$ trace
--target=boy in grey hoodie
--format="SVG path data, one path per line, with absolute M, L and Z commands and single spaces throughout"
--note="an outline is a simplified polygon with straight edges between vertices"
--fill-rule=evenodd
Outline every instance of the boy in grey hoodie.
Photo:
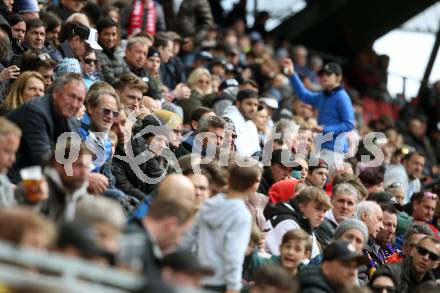
M 244 202 L 251 194 L 257 190 L 261 175 L 261 168 L 256 164 L 250 167 L 242 167 L 235 164 L 229 168 L 229 189 L 227 193 L 220 193 L 206 201 L 200 210 L 198 218 L 193 229 L 193 237 L 192 241 L 197 243 L 197 254 L 202 264 L 213 267 L 215 271 L 214 275 L 203 279 L 203 283 L 206 288 L 214 291 L 232 293 L 239 292 L 241 287 L 242 270 L 246 249 L 250 238 L 252 222 L 252 217 Z

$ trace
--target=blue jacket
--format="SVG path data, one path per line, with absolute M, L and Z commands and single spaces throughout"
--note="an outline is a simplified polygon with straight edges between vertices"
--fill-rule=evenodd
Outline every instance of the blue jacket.
M 311 105 L 318 110 L 318 125 L 324 125 L 323 135 L 333 132 L 333 139 L 322 144 L 321 148 L 346 153 L 348 150 L 348 140 L 345 134 L 342 137 L 341 143 L 335 146 L 338 135 L 349 132 L 353 129 L 355 124 L 354 113 L 350 98 L 347 93 L 341 86 L 329 92 L 312 92 L 306 89 L 296 73 L 289 78 L 292 84 L 298 97 L 304 102 Z

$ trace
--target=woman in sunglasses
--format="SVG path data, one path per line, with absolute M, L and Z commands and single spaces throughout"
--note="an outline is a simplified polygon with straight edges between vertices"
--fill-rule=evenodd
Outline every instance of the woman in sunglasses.
M 86 100 L 86 113 L 82 120 L 81 127 L 78 132 L 82 140 L 85 140 L 88 147 L 92 149 L 95 154 L 90 170 L 94 175 L 94 180 L 102 183 L 101 193 L 107 197 L 118 199 L 125 197 L 123 192 L 115 188 L 115 179 L 111 172 L 112 156 L 112 142 L 108 134 L 112 126 L 114 121 L 118 118 L 120 106 L 118 97 L 114 91 L 105 89 L 89 91 Z
M 86 51 L 84 57 L 82 58 L 80 63 L 83 74 L 83 79 L 86 86 L 87 91 L 88 91 L 91 85 L 98 81 L 101 81 L 101 77 L 98 71 L 98 63 L 96 55 L 96 52 L 90 46 L 86 46 Z

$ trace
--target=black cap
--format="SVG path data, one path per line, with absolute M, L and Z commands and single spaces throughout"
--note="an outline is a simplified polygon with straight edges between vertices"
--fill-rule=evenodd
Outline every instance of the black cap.
M 235 79 L 227 79 L 223 81 L 222 82 L 219 87 L 219 91 L 223 91 L 223 90 L 228 88 L 231 87 L 239 87 L 239 84 L 237 80 Z
M 289 150 L 285 149 L 277 149 L 272 152 L 271 163 L 271 165 L 280 164 L 286 167 L 288 167 L 283 164 L 283 162 L 288 163 L 286 162 L 291 162 L 291 153 Z M 293 167 L 289 167 L 287 168 L 291 168 Z
M 327 63 L 323 68 L 321 71 L 321 74 L 329 74 L 342 75 L 342 68 L 336 63 Z
M 211 65 L 211 67 L 215 65 L 221 65 L 219 66 L 225 67 L 227 63 L 227 62 L 224 58 L 218 57 L 214 57 L 210 65 Z
M 76 22 L 73 22 L 72 33 L 73 36 L 79 36 L 82 40 L 86 40 L 89 38 L 90 30 L 88 27 Z
M 173 270 L 179 272 L 183 272 L 195 274 L 199 274 L 208 276 L 212 276 L 214 273 L 213 269 L 204 266 L 200 263 L 198 258 L 192 253 L 188 251 L 180 250 L 169 254 L 164 257 L 162 263 L 162 267 L 169 267 Z
M 147 58 L 154 57 L 160 58 L 160 54 L 157 48 L 155 47 L 150 47 L 147 55 Z
M 335 260 L 342 261 L 348 261 L 355 260 L 359 264 L 368 264 L 368 259 L 362 254 L 357 252 L 354 246 L 350 243 L 346 241 L 342 240 L 337 240 L 333 242 L 328 246 L 327 246 L 323 253 L 323 261 L 331 261 Z
M 213 57 L 211 53 L 207 51 L 200 51 L 200 52 L 196 54 L 195 59 L 198 60 L 202 60 L 210 62 L 213 60 Z
M 158 117 L 155 115 L 149 115 L 142 119 L 142 128 L 140 132 L 140 136 L 141 134 L 143 138 L 148 138 L 157 135 L 162 135 L 168 137 L 169 137 L 170 133 L 170 131 L 163 121 Z

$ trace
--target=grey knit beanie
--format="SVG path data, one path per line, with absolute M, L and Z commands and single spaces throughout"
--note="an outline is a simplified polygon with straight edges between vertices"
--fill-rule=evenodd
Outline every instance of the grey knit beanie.
M 364 238 L 364 246 L 367 242 L 369 237 L 368 230 L 368 229 L 365 223 L 357 219 L 352 218 L 344 220 L 340 223 L 339 224 L 335 231 L 334 235 L 334 239 L 339 239 L 341 235 L 350 229 L 356 229 L 360 231 L 363 234 Z

